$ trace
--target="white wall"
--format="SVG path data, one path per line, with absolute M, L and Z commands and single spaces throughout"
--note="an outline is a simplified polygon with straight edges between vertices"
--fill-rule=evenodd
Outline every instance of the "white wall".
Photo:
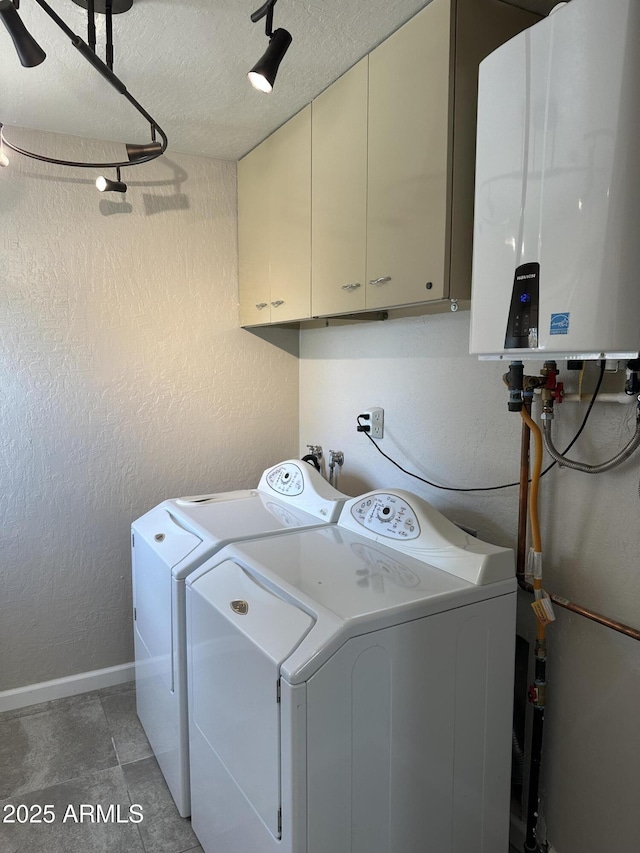
M 508 414 L 500 367 L 467 356 L 468 313 L 303 331 L 301 335 L 299 436 L 297 334 L 273 329 L 263 334 L 279 346 L 237 328 L 235 166 L 174 154 L 159 162 L 130 171 L 130 190 L 124 198 L 100 197 L 92 186 L 94 174 L 58 170 L 14 157 L 0 180 L 0 690 L 126 662 L 132 659 L 128 529 L 131 520 L 168 495 L 252 485 L 265 465 L 304 449 L 307 442 L 346 452 L 341 486 L 352 495 L 375 486 L 402 486 L 425 496 L 455 520 L 477 528 L 481 536 L 505 545 L 516 542 L 516 490 L 463 495 L 436 491 L 406 477 L 384 460 L 355 429 L 355 417 L 366 405 L 383 405 L 387 417 L 383 448 L 407 467 L 445 484 L 468 486 L 507 483 L 518 478 L 520 429 L 519 416 Z M 640 644 L 561 610 L 549 636 L 549 696 L 544 762 L 544 809 L 557 853 L 625 853 L 636 849 L 640 832 L 636 779 L 639 760 Z M 638 461 L 598 478 L 556 469 L 545 478 L 543 517 L 548 588 L 636 627 L 640 621 Z M 579 446 L 588 458 L 606 458 L 627 440 L 632 410 L 602 406 Z M 85 150 L 87 142 L 52 136 L 21 134 L 18 139 L 55 155 Z M 581 415 L 565 406 L 557 423 L 559 445 L 574 432 Z M 532 624 L 524 598 L 519 618 L 522 631 Z
M 273 332 L 278 348 L 237 327 L 236 164 L 171 154 L 160 161 L 123 172 L 130 186 L 126 196 L 100 195 L 93 185 L 97 172 L 49 167 L 10 154 L 11 164 L 0 175 L 0 691 L 132 661 L 129 526 L 132 520 L 167 496 L 255 485 L 263 468 L 295 453 L 297 438 L 297 333 Z M 15 141 L 57 157 L 122 156 L 123 146 L 106 148 L 71 138 L 8 130 L 7 135 Z
M 454 520 L 476 528 L 480 536 L 500 544 L 515 546 L 517 527 L 517 489 L 466 494 L 438 491 L 407 477 L 380 456 L 365 437 L 356 433 L 355 416 L 369 405 L 385 407 L 385 435 L 380 447 L 404 466 L 440 484 L 462 486 L 497 485 L 518 480 L 521 425 L 519 415 L 507 413 L 507 395 L 500 376 L 507 366 L 477 361 L 468 355 L 469 314 L 463 313 L 307 330 L 301 333 L 300 394 L 300 440 L 345 452 L 341 488 L 354 495 L 372 487 L 403 487 L 424 496 Z M 549 630 L 549 689 L 543 765 L 544 810 L 550 840 L 559 853 L 628 853 L 639 848 L 640 828 L 637 776 L 640 759 L 640 728 L 637 723 L 640 700 L 640 643 L 558 608 L 556 624 Z M 597 477 L 556 468 L 544 478 L 542 515 L 547 586 L 551 591 L 640 628 L 638 457 L 623 468 Z M 576 446 L 576 457 L 596 462 L 609 457 L 629 439 L 635 425 L 634 409 L 603 405 L 594 410 L 588 430 Z M 564 447 L 577 429 L 585 408 L 565 403 L 555 423 L 558 446 Z M 519 630 L 528 635 L 534 624 L 526 595 L 520 597 Z

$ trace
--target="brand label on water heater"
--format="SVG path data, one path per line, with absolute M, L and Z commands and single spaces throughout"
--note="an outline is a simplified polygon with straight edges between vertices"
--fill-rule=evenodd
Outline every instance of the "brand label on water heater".
M 550 323 L 550 335 L 567 335 L 569 330 L 570 318 L 570 312 L 565 313 L 555 313 L 551 314 Z
M 515 271 L 510 310 L 505 338 L 505 348 L 538 348 L 538 312 L 540 265 L 536 262 L 528 262 L 519 266 Z

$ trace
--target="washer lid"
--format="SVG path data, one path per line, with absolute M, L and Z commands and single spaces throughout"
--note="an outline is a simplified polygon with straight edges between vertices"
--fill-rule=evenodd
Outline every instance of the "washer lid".
M 202 542 L 202 538 L 195 533 L 182 527 L 171 514 L 161 505 L 143 516 L 132 524 L 133 534 L 140 536 L 168 568 L 173 568 L 197 547 Z
M 211 493 L 200 495 L 186 496 L 175 499 L 178 505 L 186 505 L 207 503 L 211 503 L 241 499 L 249 497 L 256 492 L 246 489 L 233 491 L 217 493 Z
M 258 536 L 265 536 L 297 528 L 322 526 L 326 522 L 296 507 L 268 497 L 255 490 L 240 498 L 236 495 L 229 501 L 217 499 L 211 502 L 185 504 L 174 500 L 167 501 L 158 508 L 172 517 L 174 521 L 188 531 L 193 531 L 204 543 L 209 552 L 218 551 L 227 544 Z M 183 580 L 192 568 L 191 560 L 188 565 L 175 567 L 173 576 Z

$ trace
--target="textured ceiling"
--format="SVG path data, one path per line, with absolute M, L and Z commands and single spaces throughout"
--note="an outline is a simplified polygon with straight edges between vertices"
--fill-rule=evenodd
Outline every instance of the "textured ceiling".
M 129 90 L 167 133 L 171 150 L 236 161 L 422 7 L 427 0 L 283 0 L 275 6 L 274 26 L 289 29 L 294 41 L 281 66 L 274 90 L 269 96 L 252 90 L 245 75 L 265 50 L 264 20 L 252 25 L 250 17 L 262 0 L 136 0 L 131 11 L 114 17 L 115 70 Z M 19 12 L 26 26 L 47 53 L 47 60 L 36 68 L 22 68 L 5 29 L 0 25 L 0 121 L 6 124 L 116 141 L 146 142 L 150 136 L 145 122 L 126 101 L 89 66 L 68 39 L 32 0 L 22 0 Z M 86 40 L 86 12 L 69 0 L 48 0 L 52 7 L 76 33 Z M 514 0 L 514 4 L 546 14 L 556 0 Z M 98 53 L 104 58 L 104 15 L 97 15 Z

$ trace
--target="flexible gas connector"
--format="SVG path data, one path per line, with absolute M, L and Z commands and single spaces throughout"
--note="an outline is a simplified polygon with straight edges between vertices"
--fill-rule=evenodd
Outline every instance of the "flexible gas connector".
M 535 599 L 540 600 L 544 596 L 542 584 L 542 543 L 539 516 L 539 489 L 541 477 L 543 449 L 542 432 L 524 407 L 520 415 L 527 425 L 534 439 L 535 455 L 532 472 L 529 502 L 529 512 L 530 524 L 533 547 L 532 562 L 533 586 Z M 545 623 L 540 618 L 536 609 L 537 623 L 537 639 L 544 641 L 545 633 Z
M 534 438 L 535 456 L 532 473 L 529 506 L 531 529 L 534 551 L 541 554 L 542 548 L 538 509 L 538 499 L 542 465 L 543 447 L 542 437 L 540 429 L 531 417 L 525 407 L 521 412 L 521 417 L 526 423 Z

